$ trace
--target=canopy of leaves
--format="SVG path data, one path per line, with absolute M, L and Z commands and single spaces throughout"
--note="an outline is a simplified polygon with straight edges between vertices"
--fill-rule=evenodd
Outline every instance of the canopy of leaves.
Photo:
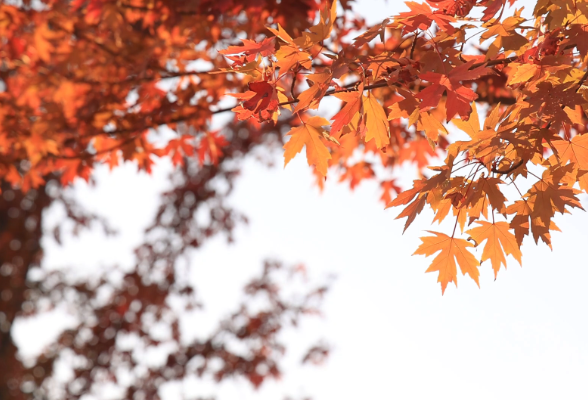
M 406 229 L 428 205 L 435 214 L 434 221 L 442 222 L 450 216 L 454 219 L 451 237 L 436 231 L 433 237 L 425 237 L 416 254 L 430 256 L 439 252 L 428 271 L 437 271 L 443 292 L 450 281 L 457 284 L 456 263 L 477 282 L 481 263 L 489 261 L 496 275 L 501 267 L 507 264 L 505 253 L 522 263 L 521 244 L 529 234 L 551 247 L 551 230 L 559 230 L 552 220 L 557 213 L 566 213 L 573 208 L 582 208 L 577 195 L 587 189 L 588 148 L 585 138 L 588 105 L 586 36 L 588 1 L 540 0 L 528 18 L 524 16 L 516 1 L 430 0 L 424 3 L 406 2 L 409 10 L 375 25 L 346 45 L 341 32 L 332 32 L 337 2 L 324 9 L 314 26 L 300 36 L 292 35 L 283 27 L 269 28 L 268 37 L 274 36 L 278 47 L 272 54 L 255 51 L 260 60 L 255 80 L 272 85 L 281 96 L 277 108 L 265 108 L 273 117 L 265 117 L 262 111 L 248 116 L 258 122 L 275 120 L 283 108 L 305 121 L 307 111 L 317 109 L 323 97 L 334 96 L 343 101 L 340 111 L 333 116 L 331 129 L 322 121 L 320 131 L 303 135 L 309 128 L 294 128 L 290 141 L 284 146 L 286 163 L 306 145 L 308 162 L 321 177 L 331 170 L 354 187 L 364 179 L 379 179 L 384 191 L 394 190 L 387 177 L 402 163 L 411 162 L 422 168 L 432 165 L 436 156 L 446 155 L 443 164 L 421 172 L 413 187 L 393 200 L 389 194 L 381 196 L 391 206 L 406 206 L 397 218 L 407 218 Z M 445 124 L 450 121 L 468 138 L 449 144 Z M 484 242 L 484 249 L 478 263 L 470 251 Z M 307 76 L 308 87 L 298 94 L 296 82 Z M 487 111 L 485 120 L 478 114 L 476 102 Z M 470 17 L 477 9 L 483 13 L 482 19 Z M 244 65 L 248 56 L 235 59 L 237 65 Z M 365 161 L 356 162 L 358 154 L 365 154 Z M 465 227 L 474 223 L 478 226 L 466 231 Z M 267 42 L 256 42 L 260 48 Z
M 252 92 L 238 98 L 245 113 L 268 116 L 280 96 L 271 85 L 254 81 L 261 58 L 274 53 L 277 39 L 238 41 L 237 37 L 266 34 L 269 23 L 278 24 L 299 37 L 310 26 L 326 3 L 318 1 L 229 0 L 201 1 L 26 0 L 0 3 L 0 361 L 0 399 L 77 399 L 93 394 L 100 398 L 103 385 L 113 385 L 123 398 L 159 399 L 161 383 L 198 377 L 243 379 L 255 387 L 282 374 L 281 362 L 286 344 L 281 342 L 281 332 L 307 315 L 316 315 L 326 286 L 305 286 L 292 298 L 280 289 L 290 277 L 302 276 L 305 270 L 269 260 L 264 266 L 263 273 L 246 287 L 243 299 L 208 337 L 188 338 L 180 330 L 181 319 L 201 307 L 194 283 L 185 280 L 185 258 L 210 238 L 221 234 L 232 241 L 234 228 L 247 219 L 226 203 L 243 159 L 259 149 L 280 145 L 282 128 L 291 128 L 290 118 L 282 118 L 272 126 L 234 119 L 219 129 L 211 129 L 213 115 L 223 111 L 221 103 L 228 93 Z M 78 178 L 91 181 L 93 168 L 101 163 L 115 169 L 122 161 L 134 161 L 142 171 L 149 172 L 157 157 L 169 157 L 175 167 L 169 191 L 163 194 L 154 221 L 135 251 L 135 264 L 105 267 L 104 275 L 85 280 L 41 268 L 43 256 L 42 236 L 46 228 L 58 242 L 73 221 L 74 233 L 104 221 L 85 211 L 62 189 Z M 22 360 L 12 338 L 15 321 L 39 315 L 65 304 L 73 311 L 77 326 L 65 332 L 34 360 Z M 164 365 L 147 364 L 141 354 L 119 346 L 122 339 L 131 337 L 144 352 L 168 346 L 173 349 Z M 54 203 L 66 211 L 67 221 L 48 228 L 43 214 Z M 329 352 L 324 345 L 312 345 L 309 353 L 300 358 L 314 363 Z M 242 44 L 243 66 L 222 54 Z M 208 73 L 239 68 L 252 74 L 236 79 L 233 73 Z M 163 338 L 152 331 L 156 325 L 165 325 L 169 334 Z M 66 359 L 69 369 L 66 375 L 54 372 Z M 241 344 L 238 352 L 228 342 Z M 120 380 L 121 371 L 132 378 Z

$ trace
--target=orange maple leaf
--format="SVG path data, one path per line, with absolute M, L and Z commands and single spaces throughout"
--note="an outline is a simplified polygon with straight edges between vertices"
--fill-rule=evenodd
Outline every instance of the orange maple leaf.
M 353 190 L 362 180 L 374 178 L 375 174 L 370 163 L 362 161 L 351 166 L 347 166 L 345 172 L 340 176 L 339 181 L 340 182 L 347 180 L 349 180 L 350 189 Z
M 403 190 L 397 184 L 396 180 L 392 179 L 393 180 L 387 180 L 380 182 L 380 186 L 382 190 L 382 194 L 380 198 L 384 203 L 386 205 L 392 201 L 392 197 L 391 192 L 398 194 Z
M 307 108 L 310 109 L 317 109 L 320 101 L 324 96 L 329 87 L 332 77 L 332 73 L 319 73 L 308 75 L 307 78 L 312 84 L 310 88 L 301 93 L 298 97 L 299 102 L 298 103 L 293 111 L 295 113 Z
M 374 138 L 376 146 L 379 149 L 390 143 L 389 136 L 389 125 L 387 117 L 383 108 L 374 96 L 371 93 L 367 96 L 363 96 L 362 101 L 364 113 L 365 125 L 367 130 L 365 141 L 368 142 Z
M 439 271 L 438 281 L 441 285 L 443 294 L 449 282 L 454 282 L 457 288 L 457 270 L 456 259 L 463 275 L 468 274 L 476 283 L 479 287 L 479 264 L 475 257 L 466 249 L 474 246 L 466 240 L 462 239 L 457 239 L 438 232 L 426 231 L 436 236 L 420 237 L 422 243 L 413 255 L 421 255 L 430 256 L 440 251 L 440 253 L 433 259 L 432 263 L 426 272 Z
M 223 155 L 222 148 L 230 144 L 225 137 L 219 134 L 219 131 L 215 131 L 213 132 L 207 132 L 201 139 L 198 148 L 198 160 L 200 165 L 203 165 L 207 157 L 213 165 L 217 165 L 219 157 Z
M 325 137 L 326 132 L 321 126 L 328 126 L 329 122 L 325 119 L 321 117 L 316 116 L 310 118 L 300 126 L 292 128 L 288 133 L 291 137 L 289 141 L 284 146 L 284 168 L 293 158 L 293 157 L 301 151 L 303 147 L 306 147 L 306 153 L 308 165 L 315 165 L 318 172 L 325 176 L 327 175 L 328 161 L 332 157 L 326 145 L 321 141 L 321 137 Z
M 347 92 L 335 93 L 334 96 L 341 100 L 345 101 L 346 103 L 337 114 L 333 116 L 332 120 L 331 135 L 335 136 L 339 132 L 341 131 L 344 126 L 349 124 L 355 116 L 359 113 L 362 104 L 363 82 L 355 92 Z
M 321 10 L 318 24 L 309 28 L 309 32 L 303 32 L 301 37 L 294 39 L 294 43 L 303 48 L 308 48 L 325 40 L 330 37 L 337 14 L 337 1 L 333 1 L 330 9 L 326 7 Z
M 512 255 L 522 266 L 522 254 L 515 236 L 510 230 L 510 226 L 508 222 L 501 221 L 494 223 L 483 221 L 476 221 L 480 226 L 471 229 L 466 232 L 475 240 L 478 245 L 486 241 L 482 255 L 481 262 L 490 260 L 496 277 L 501 265 L 506 266 L 506 261 L 505 254 Z
M 561 161 L 564 165 L 569 161 L 575 164 L 576 167 L 582 170 L 588 170 L 588 135 L 577 135 L 570 141 L 563 140 L 553 141 L 552 145 L 556 150 Z

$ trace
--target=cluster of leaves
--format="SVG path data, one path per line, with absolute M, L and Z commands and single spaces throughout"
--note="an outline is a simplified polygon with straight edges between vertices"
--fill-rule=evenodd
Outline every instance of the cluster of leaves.
M 284 109 L 300 121 L 289 132 L 290 139 L 284 146 L 285 165 L 305 147 L 307 159 L 318 177 L 326 177 L 329 168 L 334 169 L 354 187 L 363 179 L 377 179 L 374 158 L 385 171 L 409 160 L 421 168 L 431 165 L 434 156 L 446 154 L 440 166 L 430 166 L 409 189 L 391 201 L 390 195 L 382 195 L 388 207 L 405 206 L 398 218 L 407 218 L 405 230 L 428 204 L 439 223 L 450 216 L 455 220 L 451 235 L 435 232 L 425 238 L 415 254 L 436 255 L 427 272 L 436 271 L 443 292 L 449 282 L 457 283 L 457 265 L 477 283 L 480 263 L 490 260 L 495 276 L 506 263 L 506 255 L 511 255 L 521 264 L 523 239 L 530 235 L 551 247 L 551 232 L 558 229 L 553 220 L 556 213 L 567 213 L 572 208 L 582 208 L 577 195 L 588 190 L 588 145 L 586 133 L 588 98 L 584 83 L 587 77 L 588 1 L 579 0 L 539 0 L 528 19 L 515 0 L 428 0 L 423 3 L 407 2 L 408 10 L 369 29 L 347 46 L 343 37 L 332 34 L 338 20 L 335 1 L 322 11 L 317 24 L 294 38 L 281 26 L 267 28 L 269 37 L 259 41 L 245 40 L 243 46 L 233 46 L 221 51 L 234 63 L 221 71 L 248 75 L 250 81 L 246 93 L 227 93 L 241 101 L 233 110 L 240 120 L 275 123 Z M 330 120 L 310 114 L 329 95 L 343 101 L 340 110 Z M 464 139 L 448 144 L 448 122 L 462 131 Z M 384 190 L 398 190 L 393 181 L 379 178 Z M 469 251 L 476 246 L 484 246 L 480 261 Z M 489 111 L 481 122 L 476 103 Z M 366 156 L 357 163 L 358 154 Z
M 285 2 L 246 0 L 200 1 L 193 4 L 179 4 L 174 1 L 44 0 L 35 5 L 25 0 L 21 5 L 4 2 L 0 5 L 0 81 L 0 178 L 25 191 L 42 186 L 51 174 L 58 174 L 63 185 L 70 184 L 77 176 L 88 180 L 95 163 L 107 163 L 112 169 L 123 160 L 135 161 L 142 170 L 151 171 L 154 157 L 169 156 L 175 165 L 182 164 L 185 157 L 197 156 L 200 164 L 216 163 L 227 142 L 223 136 L 210 128 L 211 119 L 225 90 L 240 87 L 241 81 L 227 77 L 210 75 L 206 71 L 225 65 L 224 57 L 213 50 L 224 41 L 231 40 L 240 32 L 251 35 L 260 32 L 270 20 L 284 24 L 297 33 L 303 30 L 319 9 L 320 1 Z M 172 140 L 156 139 L 153 133 L 162 126 L 177 133 Z M 250 15 L 245 22 L 242 15 Z

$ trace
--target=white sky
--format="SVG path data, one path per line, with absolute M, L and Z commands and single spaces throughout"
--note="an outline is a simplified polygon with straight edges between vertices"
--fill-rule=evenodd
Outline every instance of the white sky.
M 270 170 L 252 160 L 246 163 L 231 202 L 251 219 L 249 225 L 238 228 L 235 244 L 228 246 L 223 238 L 213 238 L 193 257 L 193 276 L 201 297 L 205 302 L 207 314 L 194 317 L 193 330 L 204 329 L 238 302 L 242 283 L 260 270 L 262 260 L 272 255 L 288 263 L 303 262 L 315 278 L 334 273 L 338 277 L 325 301 L 325 318 L 305 322 L 300 329 L 284 339 L 290 345 L 284 380 L 266 385 L 256 393 L 246 381 L 234 381 L 219 386 L 209 382 L 196 381 L 184 387 L 165 387 L 169 399 L 179 399 L 179 393 L 215 394 L 219 400 L 281 399 L 286 395 L 311 395 L 315 400 L 404 399 L 588 399 L 588 289 L 588 265 L 584 252 L 588 237 L 588 215 L 581 211 L 555 220 L 563 232 L 553 234 L 554 251 L 527 240 L 523 247 L 523 269 L 510 257 L 508 271 L 501 270 L 495 282 L 490 264 L 483 265 L 479 289 L 471 279 L 459 276 L 459 290 L 450 284 L 443 297 L 435 274 L 424 274 L 432 258 L 412 255 L 426 229 L 442 230 L 429 225 L 433 215 L 424 212 L 403 236 L 403 221 L 393 220 L 399 211 L 382 209 L 377 186 L 367 181 L 351 193 L 346 185 L 328 181 L 325 192 L 319 195 L 303 156 L 299 156 L 283 170 L 281 154 L 275 154 L 277 167 Z M 79 182 L 74 187 L 81 202 L 105 215 L 122 233 L 114 239 L 105 239 L 100 232 L 85 233 L 78 239 L 67 238 L 62 248 L 47 237 L 45 267 L 72 266 L 81 273 L 112 262 L 130 266 L 133 246 L 141 241 L 143 228 L 151 221 L 158 199 L 157 193 L 166 186 L 167 167 L 164 161 L 151 177 L 137 173 L 131 164 L 111 173 L 102 168 L 97 171 L 98 188 L 92 189 Z M 328 362 L 322 367 L 299 368 L 300 349 L 319 338 L 324 338 L 335 348 Z M 401 2 L 366 0 L 357 8 L 374 22 L 394 13 Z M 47 322 L 19 324 L 16 335 L 26 355 L 39 351 L 29 344 L 34 330 Z M 61 218 L 57 209 L 48 218 Z

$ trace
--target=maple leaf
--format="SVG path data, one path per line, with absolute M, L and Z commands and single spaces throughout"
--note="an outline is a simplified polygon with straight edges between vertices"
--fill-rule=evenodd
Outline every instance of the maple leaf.
M 453 238 L 442 233 L 431 231 L 426 231 L 436 236 L 421 237 L 422 244 L 418 248 L 413 255 L 421 255 L 430 256 L 438 252 L 440 252 L 433 260 L 426 272 L 439 272 L 438 281 L 441 285 L 443 294 L 448 283 L 452 282 L 457 286 L 457 263 L 463 275 L 468 274 L 476 283 L 479 287 L 479 263 L 475 258 L 467 249 L 474 246 L 466 240 Z
M 334 96 L 341 100 L 345 101 L 346 103 L 337 114 L 332 117 L 333 122 L 331 128 L 331 135 L 336 136 L 338 132 L 340 132 L 344 126 L 349 124 L 355 116 L 359 113 L 362 104 L 363 82 L 358 88 L 358 90 L 353 92 L 347 92 L 335 93 Z
M 471 111 L 471 104 L 478 96 L 473 90 L 464 86 L 459 82 L 478 79 L 479 77 L 494 73 L 483 65 L 472 70 L 468 69 L 476 62 L 473 60 L 458 66 L 451 70 L 447 75 L 433 72 L 427 72 L 419 75 L 420 79 L 431 82 L 429 86 L 419 92 L 416 97 L 422 100 L 420 107 L 423 111 L 437 106 L 443 94 L 447 91 L 447 103 L 446 116 L 448 122 L 455 114 L 459 114 L 463 120 L 467 120 Z
M 387 180 L 381 182 L 380 185 L 382 192 L 380 199 L 385 205 L 389 204 L 392 200 L 391 191 L 397 194 L 402 192 L 402 190 L 395 180 Z
M 291 137 L 289 141 L 284 145 L 284 168 L 293 158 L 293 157 L 301 151 L 303 147 L 306 147 L 306 153 L 308 165 L 315 165 L 318 172 L 325 176 L 327 175 L 328 160 L 332 158 L 327 147 L 321 140 L 326 131 L 322 127 L 330 124 L 325 118 L 315 116 L 310 118 L 300 126 L 292 128 L 288 133 Z
M 484 0 L 479 3 L 480 6 L 484 6 L 486 7 L 483 13 L 482 22 L 486 22 L 493 18 L 500 9 L 505 6 L 506 0 Z M 510 3 L 513 4 L 513 0 L 511 0 Z
M 530 63 L 526 64 L 520 64 L 514 63 L 510 65 L 510 68 L 513 73 L 509 75 L 509 78 L 507 82 L 508 85 L 513 85 L 527 82 L 533 78 L 537 73 L 541 67 L 535 64 Z
M 514 231 L 515 238 L 519 247 L 521 246 L 523 241 L 524 237 L 529 235 L 530 229 L 529 217 L 532 211 L 530 207 L 525 199 L 521 200 L 517 200 L 512 204 L 507 207 L 506 212 L 508 214 L 515 214 L 511 220 L 509 225 Z
M 390 112 L 388 117 L 390 121 L 397 118 L 404 118 L 409 119 L 409 126 L 414 124 L 419 117 L 420 112 L 419 107 L 419 103 L 412 92 L 399 87 L 397 91 L 398 96 L 394 97 L 392 100 L 393 104 L 389 106 Z
M 218 51 L 220 54 L 227 55 L 231 55 L 243 53 L 247 56 L 253 56 L 253 60 L 259 54 L 264 57 L 266 57 L 274 53 L 275 49 L 275 38 L 264 38 L 262 41 L 258 43 L 252 40 L 245 39 L 241 39 L 244 45 L 240 46 L 230 46 L 226 49 Z
M 496 38 L 489 47 L 486 54 L 486 59 L 493 59 L 503 48 L 506 55 L 513 51 L 518 54 L 519 54 L 522 47 L 528 43 L 528 40 L 523 36 L 515 31 L 515 29 L 526 20 L 520 16 L 520 9 L 515 15 L 507 18 L 502 22 L 493 21 L 487 31 L 483 32 L 480 38 L 480 42 L 481 44 L 490 38 L 496 35 Z
M 422 180 L 415 180 L 413 183 L 413 188 L 404 191 L 399 194 L 392 202 L 387 205 L 387 208 L 394 207 L 407 204 L 418 194 L 426 187 L 426 181 L 421 179 Z
M 517 201 L 506 208 L 505 213 L 513 216 L 510 225 L 515 232 L 516 239 L 520 247 L 524 237 L 532 230 L 535 242 L 540 238 L 551 248 L 549 230 L 559 230 L 552 220 L 556 212 L 563 213 L 567 212 L 566 207 L 583 209 L 576 195 L 580 191 L 561 182 L 566 181 L 575 182 L 575 174 L 574 165 L 569 164 L 563 167 L 554 166 L 544 171 L 542 178 L 531 187 L 521 200 Z
M 395 21 L 403 25 L 406 32 L 407 33 L 413 32 L 418 29 L 425 31 L 430 28 L 434 21 L 440 29 L 450 34 L 455 33 L 455 28 L 449 23 L 457 21 L 453 16 L 441 14 L 435 14 L 431 8 L 426 4 L 422 4 L 410 1 L 404 3 L 409 7 L 411 11 L 401 13 L 396 17 Z
M 379 149 L 390 143 L 389 136 L 389 128 L 388 121 L 384 109 L 373 95 L 369 94 L 367 96 L 363 96 L 362 99 L 366 130 L 366 143 L 373 139 L 375 140 L 376 147 Z
M 194 155 L 194 147 L 193 143 L 194 137 L 191 135 L 183 135 L 179 138 L 170 140 L 166 146 L 165 153 L 169 155 L 174 165 L 184 165 L 184 157 L 188 157 Z
M 385 18 L 381 24 L 377 24 L 368 29 L 367 31 L 353 39 L 356 46 L 361 46 L 368 43 L 376 37 L 379 36 L 382 43 L 384 43 L 384 37 L 387 26 L 388 27 L 390 20 L 389 18 Z
M 500 213 L 504 213 L 506 210 L 505 206 L 506 198 L 500 189 L 498 185 L 503 183 L 501 179 L 493 177 L 483 177 L 471 183 L 471 188 L 468 192 L 468 195 L 464 201 L 467 206 L 467 213 L 470 218 L 470 223 L 479 218 L 482 213 L 486 218 L 488 206 Z
M 275 55 L 277 61 L 275 65 L 282 71 L 288 71 L 293 69 L 293 67 L 299 66 L 306 69 L 311 69 L 312 61 L 310 53 L 299 49 L 298 45 L 294 41 L 290 35 L 284 30 L 280 24 L 278 24 L 278 29 L 266 27 L 277 37 L 288 44 L 280 46 Z
M 290 44 L 294 44 L 294 40 L 293 39 L 282 26 L 281 26 L 279 22 L 277 25 L 278 29 L 274 29 L 274 28 L 268 26 L 267 29 L 271 31 L 275 36 L 285 42 Z
M 199 143 L 197 152 L 199 164 L 202 166 L 207 158 L 213 165 L 217 165 L 220 157 L 223 153 L 221 148 L 228 146 L 229 143 L 225 137 L 219 134 L 219 131 L 212 132 L 207 132 L 201 139 Z
M 426 135 L 429 140 L 436 143 L 439 137 L 439 133 L 448 134 L 447 130 L 440 121 L 439 121 L 428 112 L 420 112 L 418 122 L 417 129 L 424 130 Z
M 318 24 L 309 28 L 309 32 L 304 32 L 300 38 L 294 39 L 295 44 L 302 48 L 308 48 L 330 37 L 337 14 L 337 1 L 333 1 L 330 10 L 326 7 L 321 10 Z
M 568 35 L 569 40 L 569 44 L 575 46 L 583 59 L 588 55 L 588 26 L 585 24 L 572 24 L 569 28 L 570 31 Z
M 417 198 L 411 203 L 406 206 L 403 210 L 395 219 L 407 218 L 404 227 L 403 234 L 415 219 L 417 215 L 421 213 L 426 203 L 427 198 L 426 194 L 419 194 Z M 394 201 L 388 206 L 389 207 L 394 206 Z M 400 197 L 398 195 L 397 199 Z
M 272 118 L 278 107 L 277 95 L 275 86 L 265 81 L 258 82 L 252 82 L 248 84 L 250 90 L 244 93 L 228 93 L 228 95 L 235 97 L 240 100 L 245 100 L 242 104 L 232 109 L 238 116 L 239 120 L 245 120 L 249 118 L 254 117 L 260 120 L 267 120 Z
M 339 182 L 349 181 L 350 189 L 353 190 L 362 180 L 374 178 L 375 176 L 374 172 L 370 163 L 364 162 L 360 162 L 351 166 L 347 166 L 344 173 L 339 177 Z
M 565 165 L 568 161 L 574 164 L 578 168 L 582 170 L 588 170 L 588 135 L 577 135 L 570 141 L 565 140 L 553 141 L 552 146 L 556 149 L 561 162 Z
M 480 131 L 480 123 L 476 105 L 475 102 L 471 104 L 472 110 L 470 114 L 468 119 L 465 120 L 461 119 L 453 119 L 452 122 L 460 129 L 468 134 L 470 138 L 474 139 Z
M 577 86 L 575 82 L 556 85 L 550 82 L 542 82 L 536 85 L 536 91 L 531 94 L 525 101 L 530 105 L 521 116 L 525 116 L 535 112 L 539 114 L 544 122 L 550 123 L 553 128 L 559 130 L 564 122 L 570 124 L 578 123 L 577 117 L 573 116 L 576 106 L 580 106 L 586 102 L 581 94 L 577 92 Z M 570 119 L 571 115 L 575 120 Z
M 318 74 L 312 74 L 307 76 L 307 79 L 313 83 L 310 88 L 301 93 L 298 97 L 298 103 L 293 111 L 295 113 L 299 112 L 304 109 L 317 109 L 320 101 L 324 96 L 329 87 L 332 77 L 332 73 L 320 73 Z
M 412 162 L 416 164 L 419 169 L 423 168 L 430 164 L 430 159 L 434 158 L 437 154 L 435 150 L 431 145 L 431 139 L 421 137 L 410 141 L 398 150 L 398 163 L 407 162 Z
M 261 73 L 259 69 L 262 60 L 261 56 L 257 58 L 244 64 L 243 62 L 236 62 L 229 68 L 219 68 L 219 70 L 207 72 L 212 75 L 218 74 L 233 73 L 239 73 L 248 75 L 255 79 L 259 79 L 261 77 Z M 225 57 L 230 58 L 230 55 Z
M 276 57 L 278 60 L 275 65 L 282 71 L 287 71 L 291 70 L 296 66 L 300 66 L 306 69 L 310 69 L 312 65 L 311 55 L 307 52 L 299 50 L 297 46 L 291 45 L 283 45 L 276 53 Z
M 483 221 L 476 221 L 480 226 L 471 229 L 466 232 L 479 245 L 486 240 L 482 256 L 481 262 L 490 260 L 496 277 L 501 265 L 506 268 L 506 260 L 505 255 L 512 255 L 522 266 L 522 254 L 514 234 L 510 232 L 510 224 L 502 221 L 494 223 Z
M 436 187 L 442 184 L 445 184 L 449 177 L 449 168 L 441 168 L 440 173 L 435 175 L 428 179 L 422 179 L 413 181 L 413 188 L 412 188 L 401 193 L 391 202 L 385 208 L 395 207 L 408 204 L 417 195 L 417 199 L 407 206 L 396 219 L 407 217 L 407 222 L 406 220 L 404 231 L 409 227 L 416 217 L 422 210 L 427 200 L 430 192 Z
M 576 195 L 579 191 L 573 188 L 561 185 L 557 185 L 547 181 L 541 180 L 534 185 L 528 192 L 528 203 L 532 210 L 531 216 L 537 216 L 543 222 L 544 226 L 549 226 L 552 218 L 556 212 L 563 214 L 566 206 L 573 207 L 582 208 L 582 207 Z

